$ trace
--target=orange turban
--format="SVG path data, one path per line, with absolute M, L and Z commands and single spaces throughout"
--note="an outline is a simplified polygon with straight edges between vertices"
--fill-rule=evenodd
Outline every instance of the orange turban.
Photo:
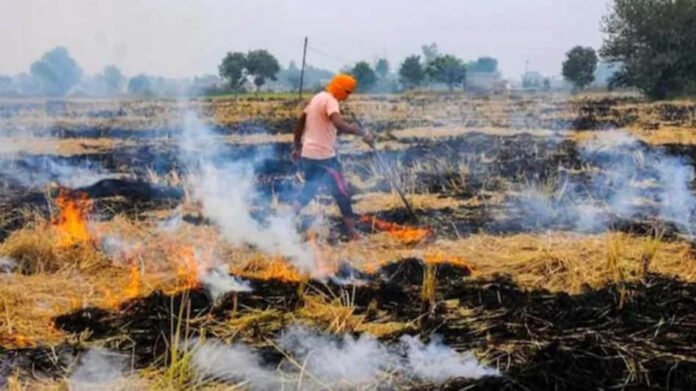
M 334 96 L 337 100 L 341 101 L 346 99 L 350 93 L 354 91 L 357 85 L 357 81 L 351 76 L 346 74 L 337 74 L 326 87 L 326 90 Z

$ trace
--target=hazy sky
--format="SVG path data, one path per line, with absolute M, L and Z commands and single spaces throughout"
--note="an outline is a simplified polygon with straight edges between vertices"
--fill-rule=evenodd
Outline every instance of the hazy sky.
M 30 64 L 46 51 L 58 45 L 65 46 L 87 73 L 96 73 L 106 65 L 116 64 L 130 75 L 142 72 L 173 77 L 190 76 L 217 72 L 217 66 L 226 52 L 263 48 L 270 50 L 284 66 L 291 60 L 300 61 L 303 36 L 309 36 L 308 63 L 333 70 L 362 59 L 372 61 L 385 54 L 394 67 L 407 55 L 420 53 L 421 44 L 436 42 L 441 52 L 454 54 L 468 60 L 487 55 L 498 57 L 502 71 L 508 77 L 517 77 L 524 71 L 526 59 L 531 70 L 537 70 L 547 75 L 558 75 L 565 52 L 576 43 L 597 48 L 601 45 L 600 19 L 607 12 L 609 0 L 361 0 L 341 1 L 319 0 L 4 0 L 0 1 L 0 74 L 11 74 L 28 71 Z

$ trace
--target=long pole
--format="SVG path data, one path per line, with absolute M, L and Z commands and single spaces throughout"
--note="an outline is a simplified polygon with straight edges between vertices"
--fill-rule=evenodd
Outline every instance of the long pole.
M 304 76 L 306 60 L 307 47 L 308 43 L 308 37 L 305 37 L 304 42 L 301 73 L 300 77 L 299 90 L 299 98 L 301 101 L 303 90 Z

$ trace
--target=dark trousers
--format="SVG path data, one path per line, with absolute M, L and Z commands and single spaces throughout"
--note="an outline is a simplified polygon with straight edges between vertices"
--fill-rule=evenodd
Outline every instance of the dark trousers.
M 303 158 L 301 160 L 301 166 L 303 171 L 305 182 L 304 186 L 297 198 L 297 201 L 303 208 L 312 200 L 316 193 L 322 185 L 328 189 L 337 203 L 343 217 L 354 217 L 347 183 L 342 173 L 342 169 L 338 160 L 334 158 L 318 160 Z

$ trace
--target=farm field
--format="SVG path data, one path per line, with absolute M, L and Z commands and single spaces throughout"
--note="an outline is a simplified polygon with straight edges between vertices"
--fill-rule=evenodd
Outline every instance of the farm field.
M 325 195 L 294 218 L 289 205 L 302 182 L 290 157 L 293 125 L 304 103 L 281 96 L 176 100 L 0 99 L 0 386 L 11 390 L 68 389 L 91 374 L 115 389 L 510 389 L 692 389 L 696 383 L 696 284 L 694 162 L 696 155 L 696 104 L 692 101 L 648 102 L 638 96 L 617 94 L 554 95 L 540 93 L 484 97 L 439 93 L 409 93 L 400 95 L 356 95 L 346 103 L 345 112 L 376 133 L 380 158 L 353 136 L 344 137 L 339 148 L 360 222 L 361 239 L 348 242 L 341 234 L 339 211 Z M 403 205 L 393 185 L 404 191 L 415 212 L 413 217 Z M 221 369 L 231 377 L 212 376 Z

